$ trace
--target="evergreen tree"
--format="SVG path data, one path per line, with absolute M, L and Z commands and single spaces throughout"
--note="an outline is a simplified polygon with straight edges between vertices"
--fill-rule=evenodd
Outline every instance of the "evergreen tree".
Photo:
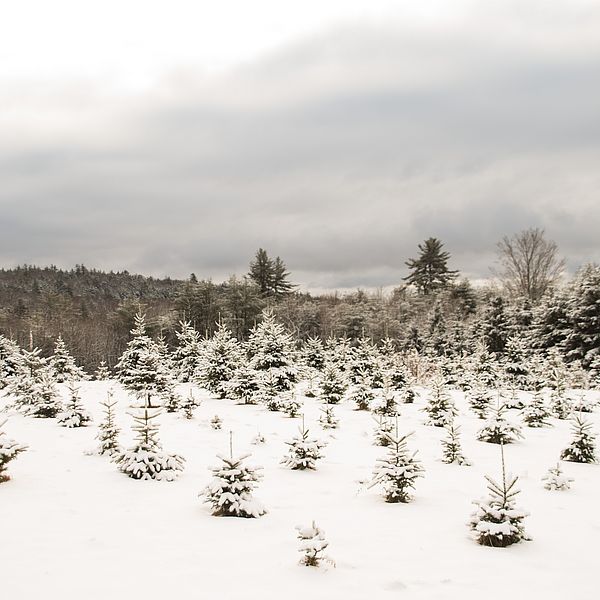
M 573 420 L 572 430 L 573 434 L 573 439 L 571 443 L 567 448 L 563 450 L 560 457 L 563 460 L 582 463 L 592 463 L 596 462 L 596 443 L 595 436 L 591 429 L 591 424 L 578 415 Z
M 449 464 L 456 463 L 457 465 L 470 466 L 470 462 L 466 459 L 462 453 L 462 449 L 460 441 L 460 428 L 452 423 L 446 426 L 447 434 L 446 439 L 442 439 L 441 443 L 443 448 L 443 453 L 442 462 Z
M 342 372 L 338 369 L 334 363 L 328 362 L 325 367 L 319 386 L 319 396 L 322 401 L 329 404 L 339 404 L 343 399 L 347 389 L 347 385 L 346 380 Z
M 543 427 L 551 424 L 546 420 L 550 417 L 550 412 L 546 405 L 543 395 L 541 391 L 537 391 L 528 405 L 526 405 L 522 411 L 523 421 L 530 427 Z
M 382 385 L 382 367 L 377 349 L 373 344 L 370 339 L 362 337 L 358 339 L 355 347 L 351 349 L 350 355 L 351 359 L 349 367 L 349 373 L 351 381 L 357 383 L 366 377 L 370 379 L 373 387 L 378 387 Z
M 388 434 L 389 439 L 387 456 L 379 458 L 374 469 L 372 482 L 368 487 L 382 486 L 386 502 L 395 503 L 400 502 L 404 503 L 409 502 L 412 498 L 409 491 L 414 488 L 416 480 L 423 475 L 424 470 L 419 460 L 415 458 L 417 451 L 411 454 L 408 449 L 406 441 L 412 433 L 399 437 L 396 421 L 396 435 Z
M 300 564 L 305 566 L 318 567 L 322 561 L 335 565 L 332 559 L 323 554 L 325 550 L 329 545 L 324 535 L 324 531 L 317 526 L 313 520 L 311 526 L 307 527 L 296 526 L 298 532 L 297 537 L 300 542 L 298 550 L 303 554 Z
M 149 399 L 156 396 L 161 397 L 172 389 L 173 383 L 169 372 L 164 365 L 155 343 L 146 334 L 145 316 L 137 312 L 135 319 L 135 326 L 131 333 L 132 337 L 116 366 L 117 376 L 119 381 L 125 389 L 139 398 L 147 397 Z
M 266 296 L 271 294 L 273 287 L 273 263 L 264 249 L 259 248 L 254 259 L 250 264 L 250 269 L 248 275 L 250 279 L 255 283 L 260 291 L 261 295 Z
M 288 453 L 282 460 L 282 464 L 294 470 L 304 470 L 308 469 L 312 470 L 316 470 L 316 461 L 322 457 L 322 449 L 328 444 L 318 439 L 309 437 L 309 430 L 304 427 L 304 417 L 301 426 L 299 429 L 299 435 L 294 437 L 291 441 L 285 443 L 289 446 Z
M 298 416 L 303 406 L 301 402 L 297 400 L 296 395 L 290 392 L 283 393 L 279 402 L 279 410 L 287 414 L 290 418 L 294 418 Z
M 571 478 L 565 476 L 560 466 L 560 463 L 557 463 L 556 467 L 549 469 L 547 473 L 541 480 L 545 481 L 544 488 L 551 491 L 564 491 L 570 489 L 570 485 L 574 480 Z
M 6 472 L 8 463 L 15 459 L 20 453 L 27 450 L 27 446 L 22 445 L 11 439 L 6 436 L 2 429 L 6 422 L 5 420 L 0 423 L 0 483 L 7 482 L 10 478 Z
M 319 418 L 319 422 L 324 429 L 334 429 L 338 428 L 339 424 L 339 419 L 335 414 L 333 405 L 326 404 L 321 410 L 321 414 Z
M 198 333 L 189 321 L 180 321 L 180 331 L 176 332 L 178 344 L 174 351 L 172 359 L 177 379 L 181 382 L 190 382 L 194 380 L 198 372 L 201 363 L 202 355 L 202 342 Z
M 234 375 L 242 360 L 242 353 L 237 340 L 232 336 L 231 332 L 223 323 L 219 321 L 215 335 L 206 343 L 203 355 L 199 367 L 199 375 L 200 381 L 205 388 L 214 393 L 220 398 L 225 398 L 228 390 L 227 385 Z
M 410 284 L 414 284 L 420 292 L 426 295 L 443 288 L 447 287 L 456 277 L 458 272 L 449 269 L 447 264 L 451 254 L 442 250 L 443 243 L 436 238 L 429 238 L 422 243 L 418 245 L 420 253 L 419 257 L 415 259 L 410 259 L 405 263 L 411 272 L 403 279 Z
M 39 375 L 33 389 L 33 402 L 27 414 L 39 418 L 55 418 L 62 409 L 59 395 L 55 385 L 53 377 L 49 369 L 43 369 Z
M 69 399 L 65 407 L 57 416 L 57 420 L 58 424 L 64 427 L 70 428 L 85 427 L 92 421 L 91 416 L 87 410 L 83 407 L 79 393 L 79 388 L 76 387 L 73 381 L 70 381 L 68 385 L 69 395 Z
M 379 415 L 374 432 L 374 444 L 380 446 L 387 447 L 390 443 L 390 436 L 394 430 L 393 424 L 391 420 L 383 415 Z
M 272 311 L 264 311 L 262 321 L 251 331 L 248 344 L 250 358 L 249 366 L 258 371 L 269 371 L 276 377 L 278 390 L 283 391 L 289 390 L 297 380 L 297 370 L 294 364 L 295 360 L 292 337 L 285 330 L 283 326 L 276 321 Z
M 121 448 L 118 442 L 118 438 L 120 430 L 116 424 L 115 419 L 115 408 L 117 401 L 113 399 L 113 391 L 108 391 L 106 400 L 100 403 L 104 410 L 104 417 L 99 426 L 99 431 L 95 438 L 99 441 L 98 452 L 101 455 L 107 454 L 111 458 L 120 452 Z
M 529 388 L 528 351 L 524 339 L 516 336 L 512 336 L 507 339 L 505 350 L 504 367 L 507 378 L 511 385 L 518 389 L 524 390 Z
M 37 390 L 43 375 L 48 372 L 48 367 L 47 360 L 40 356 L 41 350 L 37 348 L 30 351 L 22 350 L 17 361 L 14 364 L 16 371 L 9 380 L 8 393 L 14 397 L 14 408 L 28 415 L 33 409 L 36 399 Z
M 482 317 L 480 332 L 489 352 L 500 354 L 504 352 L 506 342 L 510 334 L 510 324 L 504 300 L 500 295 L 491 299 Z
M 352 401 L 356 403 L 357 410 L 369 410 L 373 401 L 376 399 L 368 377 L 364 376 L 358 383 L 354 385 L 350 393 L 349 398 Z
M 94 379 L 98 381 L 102 381 L 111 379 L 111 373 L 105 361 L 101 360 L 99 365 L 94 375 Z
M 382 414 L 388 416 L 397 416 L 398 414 L 397 401 L 389 379 L 386 378 L 380 392 L 372 403 L 372 412 L 376 414 Z
M 74 359 L 69 352 L 60 334 L 55 342 L 54 353 L 50 359 L 49 364 L 51 370 L 57 383 L 62 383 L 68 381 L 86 379 L 85 371 L 77 366 Z
M 454 418 L 458 413 L 454 403 L 441 380 L 435 378 L 432 382 L 431 392 L 426 407 L 422 410 L 427 413 L 428 417 L 426 424 L 438 427 L 444 427 L 452 423 Z
M 503 446 L 501 446 L 502 460 L 502 481 L 500 485 L 487 475 L 488 488 L 490 494 L 487 500 L 474 501 L 478 508 L 471 516 L 469 525 L 477 542 L 482 545 L 494 547 L 505 547 L 527 539 L 522 521 L 529 515 L 515 506 L 515 498 L 520 491 L 515 487 L 519 477 L 506 476 L 504 462 Z
M 13 341 L 0 334 L 0 391 L 8 386 L 14 376 L 16 376 L 19 371 L 19 367 L 22 363 L 22 357 L 19 351 L 18 345 Z
M 224 385 L 226 396 L 243 404 L 256 404 L 258 400 L 257 395 L 259 388 L 259 382 L 256 371 L 242 364 L 237 367 L 229 381 Z
M 485 419 L 492 405 L 492 399 L 490 391 L 488 389 L 481 387 L 477 387 L 469 390 L 468 395 L 467 393 L 469 405 L 473 413 L 475 413 L 479 419 Z
M 302 353 L 302 359 L 305 365 L 310 368 L 318 371 L 322 370 L 325 364 L 325 351 L 323 344 L 319 338 L 309 337 L 306 341 Z
M 146 395 L 142 403 L 135 403 L 131 406 L 134 423 L 133 429 L 136 434 L 135 444 L 129 449 L 117 452 L 114 456 L 114 460 L 117 464 L 121 472 L 136 480 L 152 480 L 174 481 L 184 468 L 185 459 L 178 455 L 165 453 L 158 439 L 159 426 L 154 421 L 162 412 L 161 408 L 151 407 L 150 396 Z
M 193 414 L 195 409 L 199 404 L 196 400 L 190 388 L 188 395 L 181 400 L 179 408 L 183 413 L 185 418 L 189 420 L 193 418 Z
M 589 367 L 595 355 L 599 352 L 600 346 L 600 266 L 594 265 L 587 265 L 577 275 L 572 285 L 568 305 L 568 316 L 571 326 L 571 330 L 565 340 L 565 348 L 568 361 L 580 360 L 585 369 Z
M 288 272 L 285 264 L 281 258 L 278 255 L 272 263 L 272 288 L 271 293 L 276 297 L 280 298 L 288 294 L 293 290 L 294 286 L 289 280 L 290 273 Z
M 219 466 L 209 467 L 214 477 L 204 490 L 205 502 L 211 505 L 213 516 L 228 516 L 248 518 L 258 518 L 267 512 L 262 504 L 253 498 L 252 494 L 257 484 L 262 478 L 261 467 L 253 467 L 245 465 L 244 462 L 251 454 L 246 454 L 235 458 L 230 449 L 230 457 L 216 455 L 220 462 Z
M 505 406 L 501 404 L 495 410 L 486 422 L 485 426 L 478 432 L 477 439 L 485 442 L 499 444 L 509 444 L 523 437 L 519 426 L 508 422 L 504 415 L 505 410 Z

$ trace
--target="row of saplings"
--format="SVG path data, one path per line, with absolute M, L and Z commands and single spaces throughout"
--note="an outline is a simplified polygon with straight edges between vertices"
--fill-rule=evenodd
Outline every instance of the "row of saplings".
M 153 405 L 150 394 L 138 395 L 133 414 L 136 443 L 132 448 L 123 451 L 118 442 L 119 431 L 114 418 L 115 402 L 110 394 L 103 404 L 105 415 L 99 429 L 99 453 L 110 456 L 124 473 L 135 479 L 174 480 L 183 469 L 185 461 L 183 457 L 163 452 L 158 436 L 158 427 L 154 421 L 163 408 Z M 469 523 L 476 540 L 483 545 L 502 547 L 527 539 L 522 522 L 527 514 L 515 506 L 517 478 L 505 475 L 503 445 L 512 441 L 511 429 L 502 416 L 503 407 L 499 407 L 491 422 L 484 429 L 490 434 L 479 439 L 500 444 L 502 451 L 502 479 L 500 484 L 488 477 L 489 499 L 476 502 L 477 508 Z M 261 477 L 260 468 L 247 466 L 245 462 L 249 455 L 234 456 L 231 442 L 229 456 L 219 456 L 220 464 L 212 468 L 213 478 L 203 492 L 206 502 L 211 505 L 213 514 L 218 516 L 261 517 L 267 510 L 252 495 Z M 378 460 L 369 487 L 381 486 L 386 502 L 409 502 L 417 479 L 423 476 L 424 470 L 415 452 L 411 453 L 406 444 L 411 433 L 400 437 L 396 418 L 395 433 L 389 422 L 380 418 L 376 431 L 375 442 L 388 448 L 386 455 Z M 310 436 L 303 419 L 299 434 L 288 443 L 289 450 L 282 462 L 293 470 L 314 470 L 326 443 Z M 572 442 L 561 454 L 561 459 L 585 463 L 596 462 L 595 438 L 588 423 L 576 416 L 573 423 L 574 435 Z M 314 523 L 309 527 L 298 528 L 304 565 L 317 565 L 325 558 L 323 552 L 328 545 L 321 530 Z M 451 418 L 455 414 L 446 412 L 448 437 L 442 441 L 444 449 L 443 462 L 469 465 L 462 453 L 458 429 Z M 0 482 L 8 480 L 6 469 L 9 462 L 26 449 L 0 432 Z M 70 414 L 69 427 L 85 426 L 90 418 L 81 405 L 76 389 L 71 386 L 70 403 L 66 411 Z M 558 464 L 544 478 L 546 488 L 552 490 L 567 490 L 572 480 L 564 475 Z M 430 424 L 441 425 L 441 420 L 430 414 Z M 254 443 L 264 442 L 264 438 L 258 435 Z

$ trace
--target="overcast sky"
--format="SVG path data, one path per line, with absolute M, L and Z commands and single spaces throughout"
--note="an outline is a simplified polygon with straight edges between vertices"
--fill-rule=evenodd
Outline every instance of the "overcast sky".
M 600 2 L 575 0 L 429 1 L 328 0 L 293 2 L 254 0 L 187 1 L 109 0 L 93 3 L 76 0 L 21 0 L 4 4 L 0 12 L 0 266 L 25 263 L 87 266 L 185 278 L 190 272 L 219 281 L 244 271 L 259 245 L 282 257 L 303 290 L 395 286 L 407 272 L 403 261 L 417 254 L 416 244 L 431 236 L 439 237 L 452 255 L 451 266 L 470 278 L 487 278 L 499 238 L 531 226 L 545 228 L 548 237 L 556 240 L 572 271 L 584 262 L 600 260 Z

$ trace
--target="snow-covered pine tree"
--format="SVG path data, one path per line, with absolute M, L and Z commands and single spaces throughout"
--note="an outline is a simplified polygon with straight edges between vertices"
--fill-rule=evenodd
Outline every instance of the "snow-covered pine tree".
M 28 414 L 37 418 L 54 418 L 62 411 L 62 406 L 58 392 L 55 385 L 53 375 L 49 369 L 45 368 L 38 373 L 37 379 L 33 389 L 33 401 L 27 413 Z
M 264 404 L 267 409 L 271 411 L 278 411 L 282 409 L 280 391 L 277 378 L 275 374 L 271 369 L 263 372 L 257 372 L 258 390 L 254 396 L 254 402 Z
M 121 448 L 118 442 L 118 438 L 120 430 L 116 424 L 115 419 L 115 408 L 118 402 L 113 399 L 113 392 L 109 389 L 106 400 L 100 403 L 104 410 L 104 417 L 99 426 L 99 430 L 95 438 L 99 441 L 98 452 L 101 455 L 107 454 L 111 458 L 116 454 L 120 452 Z
M 416 480 L 423 475 L 424 470 L 419 460 L 415 458 L 417 453 L 416 451 L 411 454 L 408 449 L 406 441 L 413 432 L 407 434 L 403 436 L 398 436 L 398 426 L 396 418 L 395 436 L 388 432 L 388 451 L 385 457 L 378 459 L 373 473 L 373 477 L 369 487 L 382 486 L 385 500 L 390 503 L 409 502 L 412 498 L 409 492 L 414 489 Z
M 86 379 L 87 377 L 83 369 L 77 366 L 75 360 L 69 352 L 60 334 L 55 342 L 54 353 L 49 360 L 49 365 L 56 382 L 61 383 L 69 381 L 80 380 Z
M 351 390 L 349 396 L 349 400 L 353 401 L 356 405 L 356 410 L 370 410 L 371 404 L 375 399 L 375 394 L 372 388 L 370 380 L 365 376 L 354 385 Z
M 389 445 L 390 441 L 390 435 L 394 431 L 394 427 L 392 420 L 380 414 L 378 419 L 375 419 L 376 425 L 374 431 L 374 439 L 373 443 L 376 445 L 385 447 Z
M 172 481 L 177 478 L 180 473 L 184 468 L 185 459 L 179 455 L 165 453 L 158 439 L 159 426 L 153 421 L 162 413 L 162 408 L 151 407 L 150 399 L 147 394 L 141 403 L 131 405 L 134 424 L 133 429 L 136 433 L 135 445 L 127 450 L 121 450 L 114 455 L 114 460 L 117 464 L 121 472 L 136 480 L 153 480 Z
M 202 344 L 199 333 L 195 330 L 191 323 L 186 321 L 180 321 L 180 331 L 176 332 L 178 344 L 173 353 L 173 368 L 178 381 L 186 383 L 194 380 L 198 372 L 203 352 Z
M 478 508 L 471 516 L 469 526 L 477 542 L 482 545 L 493 547 L 505 547 L 529 539 L 526 535 L 522 521 L 527 517 L 528 513 L 516 507 L 515 498 L 520 491 L 515 487 L 519 477 L 506 476 L 503 446 L 501 443 L 502 471 L 502 482 L 498 483 L 488 476 L 485 477 L 488 483 L 489 496 L 486 500 L 474 501 Z
M 484 427 L 477 433 L 477 439 L 484 442 L 500 444 L 508 444 L 513 442 L 520 438 L 523 438 L 520 427 L 507 421 L 505 414 L 506 410 L 504 404 L 499 404 L 488 418 Z
M 283 392 L 279 400 L 279 410 L 285 413 L 291 418 L 295 418 L 300 414 L 303 404 L 297 399 L 296 395 L 292 392 Z
M 94 379 L 98 381 L 103 381 L 111 379 L 111 373 L 109 369 L 105 360 L 101 360 L 97 369 L 94 375 Z
M 309 337 L 305 343 L 302 352 L 302 360 L 305 366 L 316 371 L 321 371 L 325 364 L 325 350 L 322 342 L 319 338 L 313 337 Z
M 257 485 L 262 478 L 261 467 L 252 467 L 243 463 L 252 454 L 245 454 L 234 458 L 232 448 L 232 434 L 230 431 L 230 456 L 216 455 L 220 462 L 218 466 L 210 467 L 213 477 L 208 485 L 201 494 L 205 497 L 204 502 L 210 504 L 213 516 L 227 516 L 249 518 L 257 518 L 267 513 L 263 505 L 251 496 Z
M 193 414 L 195 409 L 199 404 L 193 394 L 192 390 L 190 388 L 188 395 L 182 398 L 180 403 L 179 408 L 184 414 L 185 418 L 189 420 L 193 418 Z
M 7 467 L 10 462 L 27 449 L 27 446 L 22 445 L 7 437 L 2 428 L 7 423 L 6 419 L 0 422 L 0 483 L 7 482 L 10 478 L 7 473 Z
M 365 377 L 368 377 L 374 387 L 380 387 L 382 384 L 382 366 L 379 354 L 377 348 L 370 339 L 362 337 L 357 340 L 355 347 L 351 348 L 351 358 L 349 366 L 349 375 L 352 382 L 357 383 Z
M 72 379 L 68 383 L 69 399 L 61 412 L 57 416 L 57 423 L 64 427 L 71 428 L 84 427 L 88 425 L 92 419 L 90 413 L 83 407 L 79 393 L 79 389 Z
M 346 337 L 338 339 L 331 337 L 326 340 L 325 364 L 332 363 L 337 369 L 343 373 L 346 373 L 349 369 L 352 357 L 352 349 L 350 340 Z
M 453 401 L 448 393 L 442 380 L 438 378 L 434 378 L 431 383 L 431 390 L 427 405 L 422 410 L 427 413 L 428 417 L 426 421 L 426 424 L 438 427 L 444 427 L 453 422 L 454 418 L 458 413 Z
M 286 443 L 289 447 L 287 455 L 282 459 L 281 463 L 293 470 L 304 470 L 308 469 L 312 470 L 316 470 L 316 461 L 323 457 L 322 450 L 327 444 L 324 441 L 309 437 L 309 430 L 305 428 L 304 417 L 302 417 L 302 424 L 299 428 L 299 435 L 293 437 L 292 440 Z
M 131 331 L 132 337 L 116 366 L 118 380 L 126 390 L 134 395 L 139 399 L 144 399 L 149 408 L 153 408 L 151 401 L 157 398 L 161 398 L 173 388 L 173 381 L 170 373 L 165 366 L 161 358 L 157 347 L 151 338 L 146 335 L 145 315 L 138 313 L 135 317 L 135 328 Z
M 335 565 L 334 560 L 323 554 L 329 544 L 325 537 L 324 531 L 318 527 L 314 520 L 310 527 L 296 526 L 297 533 L 297 537 L 300 543 L 298 550 L 303 554 L 300 564 L 305 566 L 318 567 L 322 561 Z
M 487 346 L 483 340 L 476 340 L 474 352 L 471 359 L 470 368 L 475 378 L 475 380 L 482 388 L 491 388 L 496 386 L 498 382 L 498 367 L 493 355 L 488 349 Z
M 414 403 L 415 399 L 417 399 L 417 393 L 412 385 L 408 384 L 405 388 L 402 393 L 402 402 L 406 404 L 410 404 Z
M 383 379 L 383 384 L 380 392 L 372 403 L 371 407 L 373 414 L 381 414 L 392 417 L 398 415 L 398 411 L 397 402 L 394 391 L 389 378 L 385 377 Z
M 295 359 L 293 340 L 291 335 L 287 333 L 282 325 L 276 321 L 274 314 L 271 310 L 264 310 L 262 316 L 262 321 L 252 329 L 248 342 L 248 348 L 250 357 L 249 366 L 258 371 L 269 371 L 276 381 L 278 391 L 289 391 L 297 381 L 298 373 L 294 363 Z
M 214 430 L 218 430 L 222 429 L 222 426 L 223 422 L 219 415 L 217 414 L 212 417 L 212 418 L 210 422 L 211 426 Z
M 463 456 L 460 440 L 460 427 L 452 423 L 446 426 L 447 433 L 447 437 L 441 440 L 443 451 L 442 461 L 445 463 L 450 464 L 454 463 L 459 465 L 468 466 L 472 464 Z
M 595 463 L 597 459 L 596 454 L 596 441 L 595 436 L 591 428 L 591 424 L 583 419 L 580 415 L 576 415 L 573 419 L 572 429 L 573 437 L 571 444 L 561 452 L 560 459 L 568 461 L 582 463 Z
M 328 404 L 321 408 L 321 414 L 319 418 L 319 422 L 321 426 L 325 429 L 333 429 L 338 428 L 339 424 L 339 418 L 335 414 L 333 405 Z
M 596 401 L 588 395 L 586 390 L 580 390 L 573 404 L 573 411 L 579 413 L 591 413 L 595 411 Z
M 557 388 L 552 391 L 550 397 L 550 405 L 552 414 L 557 418 L 563 420 L 569 419 L 573 411 L 573 402 L 564 392 Z
M 477 386 L 469 390 L 467 394 L 469 405 L 473 413 L 480 419 L 485 419 L 492 405 L 492 396 L 490 391 L 486 388 Z
M 540 427 L 549 426 L 548 418 L 550 417 L 550 412 L 546 404 L 542 391 L 538 389 L 531 400 L 522 410 L 522 417 L 524 422 L 527 426 L 539 428 Z
M 522 410 L 525 406 L 522 396 L 518 391 L 514 385 L 511 385 L 508 391 L 508 397 L 505 397 L 504 405 L 507 409 L 511 409 Z
M 17 370 L 9 380 L 8 393 L 14 398 L 13 404 L 16 409 L 28 415 L 34 406 L 37 390 L 37 386 L 41 379 L 43 373 L 48 371 L 47 360 L 40 356 L 41 350 L 37 348 L 30 351 L 22 350 L 17 361 L 14 364 Z
M 260 400 L 257 396 L 259 389 L 256 371 L 244 365 L 240 365 L 236 369 L 231 378 L 227 383 L 225 387 L 226 396 L 243 404 L 255 404 Z
M 570 484 L 575 480 L 564 475 L 559 463 L 557 463 L 556 467 L 550 468 L 547 473 L 542 479 L 544 482 L 544 488 L 551 491 L 564 491 L 570 489 Z
M 13 341 L 0 334 L 0 391 L 8 386 L 12 378 L 19 372 L 19 367 L 22 363 L 22 356 L 20 353 L 18 345 Z
M 337 404 L 342 401 L 346 392 L 348 386 L 343 372 L 332 362 L 328 362 L 325 367 L 320 381 L 319 390 L 319 397 L 323 402 L 331 404 Z
M 508 380 L 513 387 L 520 390 L 529 389 L 529 376 L 528 359 L 529 357 L 527 345 L 524 339 L 516 335 L 509 337 L 506 343 L 504 361 L 504 369 Z
M 207 389 L 222 399 L 226 397 L 229 390 L 227 384 L 234 376 L 242 361 L 243 354 L 238 342 L 224 323 L 218 322 L 216 331 L 213 336 L 205 345 L 198 373 L 200 383 Z

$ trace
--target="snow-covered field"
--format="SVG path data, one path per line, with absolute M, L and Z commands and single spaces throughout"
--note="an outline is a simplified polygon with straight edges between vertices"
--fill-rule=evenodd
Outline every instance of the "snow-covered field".
M 598 598 L 598 538 L 600 534 L 600 466 L 563 462 L 565 473 L 575 479 L 571 491 L 549 492 L 540 480 L 570 440 L 569 422 L 552 419 L 553 428 L 524 429 L 525 439 L 504 448 L 509 472 L 519 475 L 518 505 L 531 513 L 524 523 L 532 540 L 504 549 L 481 547 L 471 540 L 466 522 L 474 508 L 471 501 L 486 495 L 484 474 L 500 477 L 500 447 L 477 441 L 474 434 L 483 424 L 468 410 L 462 393 L 454 392 L 465 455 L 474 463 L 470 468 L 440 462 L 443 429 L 423 425 L 424 389 L 414 405 L 400 405 L 399 433 L 415 431 L 408 441 L 425 465 L 425 477 L 417 481 L 413 503 L 388 505 L 375 488 L 365 489 L 376 459 L 387 450 L 372 444 L 373 418 L 347 402 L 335 408 L 341 421 L 339 429 L 327 432 L 318 425 L 319 402 L 305 398 L 305 420 L 312 434 L 329 441 L 317 471 L 292 471 L 279 464 L 300 421 L 258 406 L 237 405 L 194 388 L 202 403 L 190 421 L 177 414 L 162 414 L 160 438 L 166 451 L 183 455 L 187 460 L 185 471 L 176 482 L 137 481 L 124 476 L 106 457 L 83 454 L 94 447 L 101 402 L 111 385 L 119 402 L 118 421 L 125 446 L 132 438 L 127 396 L 116 383 L 84 382 L 80 396 L 96 420 L 90 428 L 63 429 L 52 419 L 35 419 L 9 413 L 5 434 L 30 448 L 7 467 L 12 479 L 0 485 L 0 598 L 8 600 L 205 599 L 352 599 L 381 598 L 432 599 L 568 598 L 583 600 Z M 216 518 L 197 495 L 212 477 L 208 467 L 216 463 L 216 453 L 229 453 L 229 430 L 233 431 L 234 453 L 253 452 L 250 463 L 264 466 L 264 477 L 255 494 L 270 512 L 259 519 Z M 325 530 L 336 568 L 318 569 L 299 566 L 295 525 L 309 525 L 313 519 Z M 223 419 L 223 429 L 214 431 L 209 422 L 216 413 Z M 259 431 L 266 437 L 265 445 L 250 444 Z M 598 412 L 588 416 L 600 433 Z M 509 420 L 520 421 L 517 411 L 509 411 Z M 187 395 L 189 386 L 181 385 L 181 393 Z

